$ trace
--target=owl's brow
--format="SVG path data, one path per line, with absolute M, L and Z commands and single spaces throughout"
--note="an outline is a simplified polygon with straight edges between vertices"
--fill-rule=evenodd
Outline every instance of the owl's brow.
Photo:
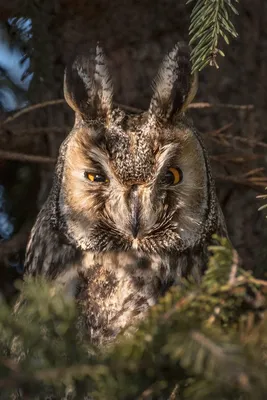
M 169 144 L 168 144 L 162 147 L 161 148 L 158 154 L 157 159 L 157 172 L 159 173 L 168 166 L 168 165 L 173 158 L 176 157 L 179 152 L 179 144 L 177 143 L 173 144 L 173 143 Z
M 85 159 L 88 163 L 92 164 L 92 168 L 98 169 L 101 168 L 106 173 L 111 171 L 108 154 L 103 150 L 97 147 L 91 147 L 86 150 L 83 155 Z

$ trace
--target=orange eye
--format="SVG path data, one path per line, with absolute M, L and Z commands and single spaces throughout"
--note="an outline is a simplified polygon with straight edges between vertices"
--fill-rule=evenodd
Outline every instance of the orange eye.
M 108 183 L 109 181 L 105 176 L 98 174 L 92 173 L 88 172 L 90 173 L 85 173 L 85 176 L 90 182 L 95 183 Z
M 175 185 L 181 182 L 183 178 L 183 174 L 180 168 L 174 168 L 172 167 L 168 169 L 164 178 L 164 183 L 170 185 Z

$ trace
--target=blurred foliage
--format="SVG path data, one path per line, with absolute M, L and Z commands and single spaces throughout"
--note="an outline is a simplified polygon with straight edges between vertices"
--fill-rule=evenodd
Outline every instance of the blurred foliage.
M 89 393 L 94 400 L 143 399 L 167 399 L 175 387 L 176 399 L 216 399 L 220 400 L 265 399 L 267 394 L 266 367 L 267 326 L 266 305 L 267 282 L 256 280 L 251 274 L 240 269 L 236 263 L 236 254 L 226 240 L 217 238 L 219 244 L 210 248 L 212 254 L 207 271 L 200 286 L 185 280 L 180 287 L 173 288 L 148 314 L 136 333 L 126 338 L 122 333 L 115 344 L 101 351 L 94 348 L 87 342 L 86 335 L 78 323 L 78 312 L 73 301 L 65 297 L 56 287 L 40 278 L 33 280 L 29 278 L 19 285 L 22 295 L 15 312 L 3 302 L 0 308 L 0 377 L 1 399 L 9 399 L 14 390 L 20 388 L 20 394 L 13 398 L 44 399 L 49 393 L 56 400 L 68 395 L 68 399 L 81 399 Z

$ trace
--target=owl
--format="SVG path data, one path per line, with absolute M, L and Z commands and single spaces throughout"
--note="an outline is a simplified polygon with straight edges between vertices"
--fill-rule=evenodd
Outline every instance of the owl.
M 217 199 L 208 156 L 200 136 L 185 113 L 197 90 L 197 80 L 191 72 L 190 51 L 186 45 L 178 43 L 164 58 L 152 86 L 151 102 L 147 110 L 139 113 L 130 112 L 116 105 L 113 96 L 113 85 L 103 50 L 98 44 L 85 55 L 78 56 L 66 69 L 64 80 L 64 93 L 66 101 L 75 113 L 74 127 L 60 147 L 52 189 L 33 227 L 27 247 L 25 266 L 25 275 L 43 275 L 63 286 L 67 294 L 75 297 L 82 311 L 83 319 L 91 338 L 98 343 L 109 342 L 132 321 L 142 318 L 147 309 L 171 286 L 179 283 L 182 277 L 193 275 L 198 281 L 204 271 L 213 234 L 227 236 L 224 218 Z

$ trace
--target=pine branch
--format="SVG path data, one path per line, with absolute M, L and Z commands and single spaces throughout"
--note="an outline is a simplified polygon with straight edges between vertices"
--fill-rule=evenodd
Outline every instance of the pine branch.
M 14 312 L 4 303 L 0 303 L 0 399 L 6 400 L 18 388 L 24 390 L 25 398 L 42 400 L 51 392 L 56 400 L 65 398 L 67 392 L 72 394 L 68 399 L 83 400 L 86 395 L 95 400 L 126 400 L 168 398 L 175 387 L 180 399 L 255 400 L 265 399 L 267 394 L 266 373 L 267 316 L 261 314 L 266 308 L 266 290 L 267 282 L 258 280 L 238 266 L 235 252 L 227 241 L 214 236 L 214 245 L 210 247 L 211 255 L 208 269 L 200 286 L 184 280 L 180 287 L 173 287 L 149 313 L 135 334 L 130 337 L 122 333 L 115 344 L 102 353 L 96 351 L 88 342 L 87 333 L 78 321 L 78 312 L 72 300 L 64 297 L 59 289 L 42 279 L 29 278 L 19 287 L 23 294 Z
M 191 38 L 190 43 L 193 47 L 193 49 L 191 53 L 192 67 L 193 72 L 202 70 L 207 64 L 218 68 L 217 58 L 218 54 L 224 56 L 223 52 L 219 47 L 218 43 L 221 36 L 228 45 L 229 43 L 229 37 L 235 38 L 238 36 L 234 26 L 230 19 L 231 14 L 238 14 L 237 10 L 233 3 L 238 3 L 239 0 L 188 0 L 187 4 L 195 2 L 195 4 L 191 13 L 191 21 L 189 30 L 189 34 Z

